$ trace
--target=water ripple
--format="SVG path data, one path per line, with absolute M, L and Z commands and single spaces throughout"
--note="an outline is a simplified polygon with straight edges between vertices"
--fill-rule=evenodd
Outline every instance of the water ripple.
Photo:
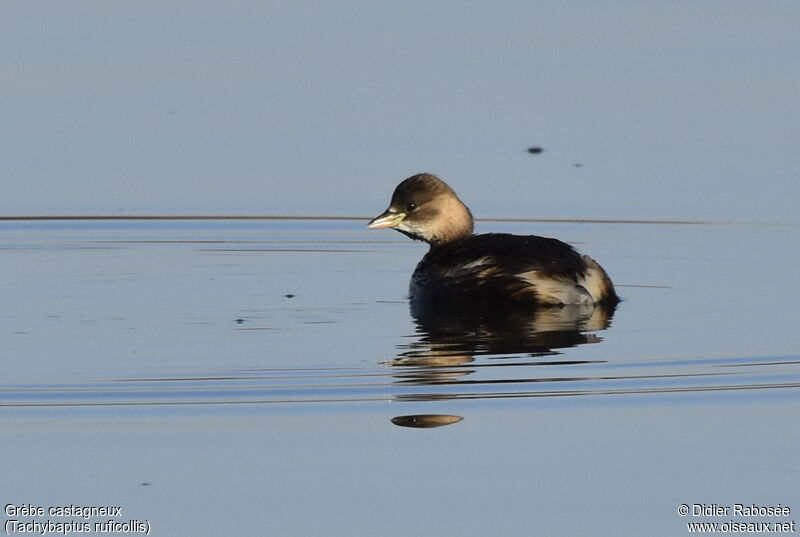
M 557 397 L 703 392 L 742 390 L 791 389 L 800 387 L 799 356 L 761 358 L 744 358 L 710 364 L 705 360 L 687 369 L 686 360 L 614 363 L 599 361 L 545 360 L 538 362 L 529 358 L 516 362 L 471 364 L 467 367 L 459 365 L 417 366 L 385 364 L 379 368 L 283 369 L 233 371 L 216 375 L 105 380 L 73 385 L 45 384 L 0 386 L 0 407 L 67 407 L 135 405 L 220 405 L 243 404 L 368 402 L 373 401 L 431 401 L 479 399 Z

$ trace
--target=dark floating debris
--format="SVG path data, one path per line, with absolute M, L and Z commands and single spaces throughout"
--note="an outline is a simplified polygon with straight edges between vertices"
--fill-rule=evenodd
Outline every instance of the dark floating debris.
M 576 163 L 572 165 L 577 168 L 582 167 L 583 167 L 583 164 L 581 163 Z
M 462 420 L 462 417 L 453 415 L 429 414 L 422 414 L 420 415 L 414 415 L 398 416 L 391 419 L 392 423 L 398 426 L 414 428 L 434 428 L 453 424 Z
M 240 319 L 235 319 L 235 321 L 233 321 L 237 324 L 243 324 L 245 321 L 245 319 L 239 318 Z
M 287 298 L 293 298 L 297 295 L 293 294 L 285 294 L 287 295 L 283 295 Z
M 527 150 L 528 153 L 533 154 L 538 154 L 543 153 L 544 149 L 540 147 L 535 146 L 533 147 L 529 147 Z

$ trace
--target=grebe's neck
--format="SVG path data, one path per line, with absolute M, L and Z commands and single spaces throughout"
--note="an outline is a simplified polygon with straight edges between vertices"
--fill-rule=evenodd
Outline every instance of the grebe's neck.
M 441 200 L 436 217 L 427 227 L 424 240 L 434 247 L 439 246 L 463 239 L 473 235 L 474 221 L 471 212 L 455 195 Z

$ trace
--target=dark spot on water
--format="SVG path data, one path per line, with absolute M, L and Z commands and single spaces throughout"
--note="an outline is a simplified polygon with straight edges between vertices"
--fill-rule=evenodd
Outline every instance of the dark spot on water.
M 139 485 L 142 486 L 150 486 L 153 484 L 149 482 L 143 482 Z
M 297 295 L 293 294 L 285 294 L 287 295 L 283 295 L 287 298 L 293 298 Z
M 245 319 L 240 318 L 233 321 L 237 324 L 243 324 L 245 321 Z
M 575 163 L 573 166 L 577 168 L 584 166 L 580 163 Z
M 392 424 L 404 427 L 417 428 L 434 428 L 449 425 L 460 422 L 463 418 L 461 416 L 438 414 L 423 414 L 417 415 L 398 416 L 391 419 Z
M 544 149 L 540 147 L 534 146 L 535 147 L 530 147 L 527 149 L 528 153 L 533 154 L 539 154 L 543 152 L 545 150 Z

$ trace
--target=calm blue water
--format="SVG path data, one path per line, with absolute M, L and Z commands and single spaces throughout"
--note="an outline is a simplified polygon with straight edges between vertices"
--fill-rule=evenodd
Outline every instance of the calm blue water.
M 416 319 L 404 299 L 409 276 L 425 247 L 391 231 L 367 231 L 362 220 L 11 221 L 0 222 L 0 248 L 5 274 L 0 419 L 4 455 L 0 497 L 8 503 L 122 505 L 131 519 L 147 519 L 155 535 L 225 534 L 230 525 L 270 534 L 562 534 L 673 535 L 686 533 L 686 522 L 715 520 L 678 516 L 681 503 L 779 503 L 800 509 L 797 460 L 800 372 L 799 291 L 791 268 L 800 262 L 797 225 L 663 223 L 479 222 L 479 229 L 558 236 L 603 262 L 625 300 L 612 316 L 555 314 L 506 319 Z M 213 513 L 208 519 L 186 513 Z
M 106 523 L 106 519 L 18 514 L 14 506 L 119 506 L 118 522 L 136 520 L 160 536 L 288 536 L 685 535 L 691 522 L 729 522 L 725 517 L 680 516 L 680 505 L 789 505 L 791 516 L 746 519 L 753 522 L 793 522 L 800 507 L 798 476 L 800 352 L 799 219 L 798 2 L 595 2 L 584 0 L 447 3 L 283 2 L 84 2 L 4 2 L 0 26 L 0 163 L 0 492 L 7 534 L 13 521 Z M 557 236 L 598 259 L 610 272 L 625 300 L 611 317 L 577 312 L 507 318 L 416 318 L 405 300 L 409 276 L 425 249 L 390 231 L 367 231 L 365 222 L 385 208 L 395 184 L 420 170 L 436 173 L 451 184 L 478 217 L 545 217 L 553 220 L 479 221 L 478 229 Z M 7 215 L 363 215 L 358 219 L 197 220 L 8 220 Z

